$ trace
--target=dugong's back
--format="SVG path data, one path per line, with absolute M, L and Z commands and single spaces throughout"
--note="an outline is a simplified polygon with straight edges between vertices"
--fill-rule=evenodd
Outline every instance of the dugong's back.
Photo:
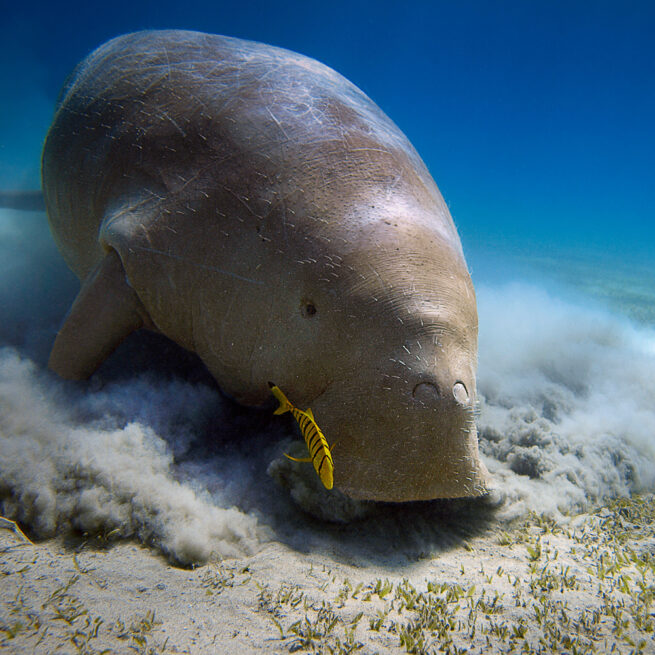
M 154 329 L 198 354 L 225 391 L 245 404 L 261 404 L 269 397 L 268 380 L 274 380 L 298 407 L 310 407 L 328 441 L 340 443 L 334 455 L 334 486 L 354 497 L 396 501 L 483 494 L 487 472 L 479 460 L 474 420 L 477 323 L 475 296 L 454 224 L 433 179 L 405 136 L 368 97 L 334 71 L 306 57 L 265 45 L 189 31 L 139 32 L 114 39 L 91 54 L 74 71 L 63 90 L 43 152 L 43 187 L 52 232 L 69 266 L 82 279 L 82 287 L 53 347 L 49 366 L 66 378 L 88 377 L 125 336 L 141 327 Z
M 253 212 L 268 210 L 273 195 L 303 193 L 312 186 L 314 203 L 320 202 L 321 194 L 316 192 L 317 168 L 333 215 L 335 198 L 330 187 L 338 184 L 344 205 L 348 202 L 349 177 L 365 164 L 372 184 L 402 173 L 397 164 L 405 163 L 404 175 L 420 176 L 426 194 L 443 207 L 442 220 L 454 244 L 460 244 L 456 231 L 435 184 L 411 145 L 393 123 L 360 90 L 330 68 L 296 53 L 263 44 L 216 35 L 173 30 L 127 34 L 102 45 L 77 66 L 62 90 L 54 120 L 47 137 L 43 157 L 43 185 L 50 221 L 57 243 L 72 270 L 83 279 L 103 255 L 98 239 L 99 224 L 119 196 L 122 200 L 130 193 L 141 202 L 147 201 L 142 189 L 147 189 L 151 199 L 167 200 L 167 211 L 175 211 L 176 198 L 185 207 L 193 193 L 209 192 L 226 196 L 226 205 L 234 194 L 246 196 Z M 344 157 L 344 128 L 352 146 L 349 157 Z M 389 166 L 389 152 L 395 159 L 392 173 Z

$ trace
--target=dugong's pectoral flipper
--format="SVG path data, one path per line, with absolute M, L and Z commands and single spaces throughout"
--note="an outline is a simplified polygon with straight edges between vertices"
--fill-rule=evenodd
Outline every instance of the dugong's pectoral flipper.
M 83 379 L 91 375 L 104 360 L 130 333 L 149 323 L 147 313 L 138 297 L 127 281 L 121 260 L 114 250 L 110 250 L 97 267 L 86 278 L 55 340 L 49 361 L 49 368 L 66 379 Z

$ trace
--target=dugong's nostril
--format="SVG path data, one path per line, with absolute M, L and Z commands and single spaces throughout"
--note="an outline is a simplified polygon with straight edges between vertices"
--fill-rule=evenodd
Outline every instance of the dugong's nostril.
M 412 394 L 415 399 L 425 402 L 435 401 L 440 395 L 439 390 L 435 383 L 427 382 L 422 382 L 415 385 Z
M 461 382 L 457 381 L 453 386 L 453 395 L 455 399 L 458 403 L 463 405 L 469 403 L 469 395 L 465 385 Z

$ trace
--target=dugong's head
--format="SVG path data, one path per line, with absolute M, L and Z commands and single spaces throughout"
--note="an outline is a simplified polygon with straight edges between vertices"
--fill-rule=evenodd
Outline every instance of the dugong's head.
M 460 242 L 445 205 L 438 209 L 447 214 L 438 216 L 403 198 L 386 197 L 382 203 L 373 202 L 355 209 L 340 232 L 329 232 L 329 241 L 313 238 L 303 258 L 283 282 L 285 292 L 277 296 L 281 333 L 270 332 L 272 358 L 267 372 L 301 409 L 309 405 L 333 450 L 335 487 L 354 498 L 397 501 L 482 495 L 488 474 L 479 458 L 475 417 L 476 397 L 477 313 L 473 286 L 463 257 Z

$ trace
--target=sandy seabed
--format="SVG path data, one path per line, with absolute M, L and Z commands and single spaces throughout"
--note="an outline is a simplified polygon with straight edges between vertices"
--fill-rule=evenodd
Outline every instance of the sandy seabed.
M 292 652 L 360 653 L 655 653 L 655 533 L 653 496 L 618 500 L 591 513 L 570 517 L 563 526 L 533 515 L 528 519 L 464 539 L 411 561 L 404 555 L 385 564 L 356 562 L 335 552 L 302 552 L 278 542 L 268 543 L 252 556 L 218 560 L 191 569 L 172 566 L 152 550 L 128 541 L 105 545 L 55 540 L 32 544 L 9 530 L 0 530 L 1 617 L 0 622 L 0 650 L 11 653 L 280 653 Z

